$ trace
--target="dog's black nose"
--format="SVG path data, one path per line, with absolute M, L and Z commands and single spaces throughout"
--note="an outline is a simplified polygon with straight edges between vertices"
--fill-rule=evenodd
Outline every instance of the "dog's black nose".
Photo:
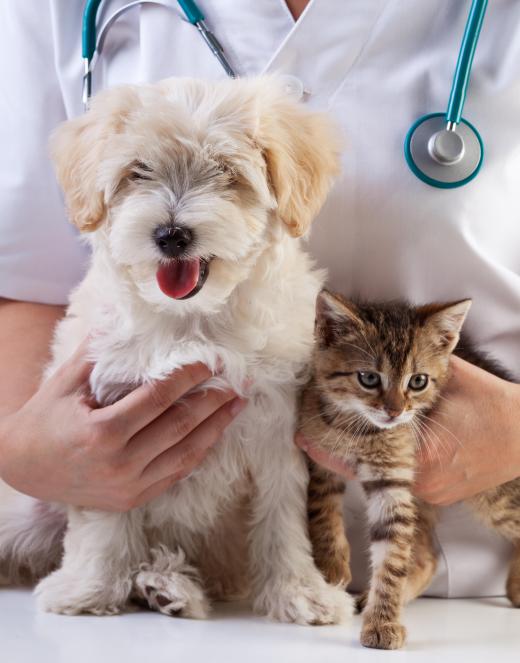
M 171 258 L 178 257 L 185 253 L 190 244 L 193 240 L 193 232 L 187 228 L 178 226 L 160 226 L 155 229 L 153 237 L 156 245 L 164 255 Z

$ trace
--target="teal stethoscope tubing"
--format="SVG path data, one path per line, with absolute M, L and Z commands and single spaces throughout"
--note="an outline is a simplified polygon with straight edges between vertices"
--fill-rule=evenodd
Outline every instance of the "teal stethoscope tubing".
M 460 123 L 463 109 L 466 98 L 474 56 L 481 31 L 488 4 L 488 0 L 473 0 L 466 26 L 460 50 L 452 85 L 450 97 L 446 114 L 446 121 L 456 124 Z
M 83 102 L 86 110 L 91 94 L 92 76 L 91 65 L 97 46 L 97 31 L 96 22 L 99 8 L 104 0 L 87 0 L 83 13 L 82 26 L 82 55 L 85 65 L 85 71 L 83 85 Z M 235 78 L 236 74 L 226 58 L 222 47 L 213 33 L 206 27 L 204 15 L 194 0 L 177 0 L 188 21 L 197 28 L 202 37 L 229 77 Z M 143 2 L 130 2 L 128 7 L 141 4 L 147 4 L 147 0 Z M 117 10 L 121 13 L 126 7 Z M 158 1 L 156 4 L 165 4 Z M 150 4 L 155 4 L 149 0 Z
M 481 149 L 480 159 L 476 165 L 470 168 L 470 172 L 456 181 L 448 182 L 431 177 L 423 169 L 419 168 L 413 157 L 411 149 L 411 141 L 414 133 L 421 124 L 430 120 L 440 114 L 430 114 L 416 121 L 407 134 L 405 145 L 405 156 L 408 164 L 413 173 L 427 184 L 441 188 L 453 188 L 465 185 L 477 176 L 482 164 L 484 152 L 482 139 L 477 129 L 471 124 L 461 118 L 467 94 L 474 56 L 488 5 L 488 0 L 473 0 L 468 17 L 460 49 L 445 117 L 447 131 L 456 131 L 457 127 L 461 122 L 473 132 Z M 453 167 L 450 163 L 445 168 Z

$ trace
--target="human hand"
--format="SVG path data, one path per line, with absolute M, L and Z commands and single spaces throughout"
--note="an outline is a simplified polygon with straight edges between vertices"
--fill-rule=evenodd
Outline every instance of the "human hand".
M 520 386 L 503 380 L 454 356 L 451 360 L 451 377 L 438 407 L 429 417 L 422 420 L 424 439 L 417 453 L 418 466 L 415 494 L 426 501 L 438 505 L 447 505 L 470 497 L 520 476 Z
M 315 445 L 300 433 L 297 433 L 295 437 L 295 444 L 301 449 L 316 463 L 332 472 L 337 474 L 347 479 L 351 479 L 355 478 L 354 472 L 350 466 L 339 458 L 329 454 Z
M 0 477 L 15 489 L 43 500 L 106 510 L 124 511 L 138 506 L 159 495 L 178 480 L 188 475 L 205 457 L 211 448 L 220 438 L 225 428 L 247 403 L 231 391 L 212 390 L 188 395 L 178 402 L 191 389 L 207 380 L 212 373 L 202 363 L 183 367 L 161 382 L 140 386 L 116 403 L 102 408 L 93 408 L 89 394 L 89 376 L 92 366 L 85 358 L 86 346 L 85 342 L 68 361 L 17 411 L 4 417 L 0 422 Z

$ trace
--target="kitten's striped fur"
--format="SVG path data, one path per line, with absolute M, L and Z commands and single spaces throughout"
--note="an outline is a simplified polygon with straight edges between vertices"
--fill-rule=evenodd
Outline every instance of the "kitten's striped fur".
M 399 620 L 402 604 L 425 591 L 437 566 L 432 538 L 435 516 L 434 509 L 413 497 L 411 490 L 414 477 L 416 448 L 419 441 L 421 416 L 432 410 L 449 376 L 448 363 L 451 352 L 511 382 L 511 377 L 497 364 L 472 350 L 466 339 L 459 339 L 459 333 L 471 301 L 415 307 L 405 303 L 357 304 L 323 290 L 318 300 L 315 347 L 312 376 L 303 393 L 300 430 L 310 442 L 346 460 L 355 470 L 367 497 L 371 547 L 372 576 L 369 591 L 359 601 L 363 614 L 362 645 L 387 649 L 402 647 L 406 633 Z M 309 490 L 309 525 L 315 561 L 328 580 L 346 586 L 350 579 L 348 545 L 343 526 L 342 497 L 344 486 L 343 480 L 312 463 Z M 470 502 L 482 519 L 516 544 L 507 588 L 508 596 L 515 606 L 520 607 L 520 483 L 518 479 L 475 497 Z M 366 374 L 372 372 L 384 376 L 378 388 L 366 388 L 360 382 L 359 372 Z M 411 390 L 411 376 L 429 375 L 428 387 L 421 391 Z

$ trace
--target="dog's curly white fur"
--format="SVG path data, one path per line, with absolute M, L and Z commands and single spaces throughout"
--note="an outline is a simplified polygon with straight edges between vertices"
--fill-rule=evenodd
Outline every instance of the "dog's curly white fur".
M 324 200 L 338 167 L 338 136 L 325 115 L 309 112 L 288 98 L 277 79 L 258 79 L 214 83 L 175 78 L 151 86 L 127 87 L 101 93 L 86 115 L 65 124 L 54 136 L 53 151 L 72 221 L 87 234 L 92 247 L 92 263 L 84 280 L 72 295 L 67 315 L 57 329 L 49 374 L 59 366 L 89 332 L 93 335 L 90 350 L 95 365 L 90 383 L 98 402 L 108 404 L 142 381 L 159 380 L 181 365 L 201 360 L 220 374 L 209 382 L 241 392 L 246 377 L 252 379 L 247 407 L 227 430 L 222 440 L 199 469 L 148 505 L 122 515 L 70 508 L 61 566 L 41 581 L 36 590 L 41 608 L 61 613 L 111 614 L 120 611 L 133 595 L 166 613 L 200 617 L 207 613 L 208 605 L 198 568 L 206 548 L 216 547 L 221 523 L 249 490 L 249 475 L 254 480 L 248 537 L 250 585 L 256 609 L 274 618 L 301 623 L 336 623 L 350 614 L 350 598 L 341 590 L 326 584 L 313 563 L 306 522 L 306 462 L 293 443 L 297 390 L 313 344 L 314 301 L 325 277 L 312 264 L 297 238 L 305 232 Z M 156 271 L 163 258 L 152 238 L 155 228 L 173 221 L 196 236 L 189 257 L 207 260 L 209 276 L 197 295 L 183 301 L 166 296 L 157 285 Z M 12 551 L 12 529 L 0 528 L 0 560 Z

